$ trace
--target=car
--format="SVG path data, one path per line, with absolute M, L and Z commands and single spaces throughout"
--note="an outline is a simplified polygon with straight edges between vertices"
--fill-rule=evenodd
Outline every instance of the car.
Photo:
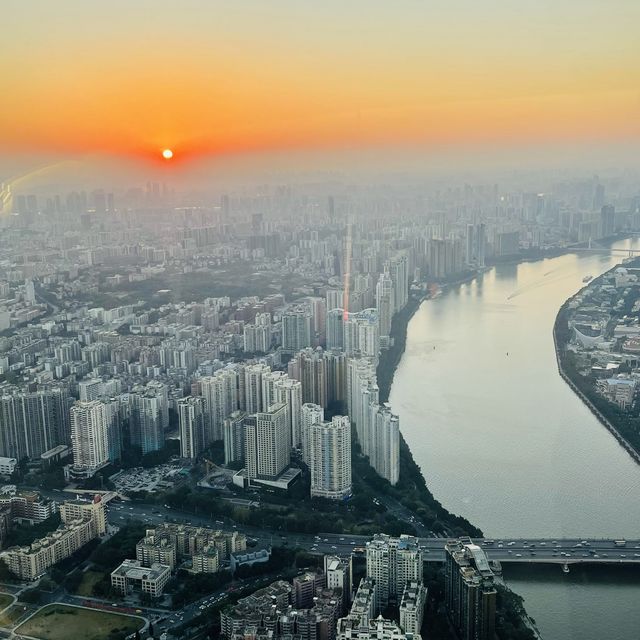
M 351 545 L 355 545 L 356 543 L 355 541 L 351 541 L 350 544 Z
M 335 546 L 331 546 L 331 549 L 335 550 L 338 548 Z
M 517 552 L 516 557 L 522 557 L 522 554 L 518 553 Z

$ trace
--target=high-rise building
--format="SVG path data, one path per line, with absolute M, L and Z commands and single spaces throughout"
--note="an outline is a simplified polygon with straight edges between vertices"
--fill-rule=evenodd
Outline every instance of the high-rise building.
M 302 385 L 302 402 L 318 404 L 326 408 L 328 401 L 327 374 L 327 364 L 325 359 L 323 350 L 319 347 L 316 349 L 306 349 L 297 353 L 288 364 L 288 369 L 289 377 L 300 381 Z
M 27 457 L 32 459 L 37 458 L 43 453 L 59 445 L 70 443 L 70 416 L 69 411 L 72 401 L 63 385 L 46 388 L 36 392 L 9 394 L 0 396 L 0 456 L 19 459 Z
M 201 454 L 205 447 L 205 412 L 204 401 L 202 397 L 189 396 L 178 400 L 177 405 L 179 424 L 181 457 L 195 459 Z
M 347 360 L 346 354 L 341 350 L 328 350 L 324 352 L 324 357 L 326 365 L 327 385 L 327 406 L 331 408 L 334 412 L 341 414 L 346 414 L 347 410 L 347 404 L 346 400 L 347 388 L 346 376 L 347 370 L 346 366 Z
M 247 478 L 270 479 L 276 479 L 288 465 L 290 460 L 289 434 L 286 405 L 282 403 L 271 406 L 270 411 L 260 412 L 245 421 L 245 455 L 247 474 Z
M 95 400 L 90 402 L 78 402 L 70 409 L 71 436 L 73 455 L 73 470 L 74 474 L 89 476 L 107 464 L 120 458 L 121 453 L 119 413 L 117 401 L 110 401 Z
M 337 308 L 344 309 L 345 293 L 344 289 L 340 288 L 336 289 L 328 289 L 326 292 L 326 307 L 327 313 L 332 310 Z
M 199 379 L 202 396 L 204 400 L 206 433 L 205 438 L 206 444 L 223 439 L 223 432 L 224 420 L 233 412 L 238 409 L 237 372 L 232 368 L 227 367 L 216 371 L 211 375 Z
M 470 538 L 462 538 L 458 540 L 450 540 L 445 546 L 445 606 L 452 625 L 462 640 L 493 640 L 495 633 L 496 590 L 494 583 L 494 575 L 483 549 L 472 542 Z
M 244 387 L 245 407 L 240 408 L 250 414 L 256 413 L 264 408 L 262 396 L 262 388 L 263 390 L 262 379 L 263 375 L 270 373 L 271 370 L 268 365 L 262 363 L 245 366 L 244 373 L 245 389 Z
M 84 402 L 89 402 L 100 398 L 104 393 L 102 380 L 98 378 L 93 378 L 95 379 L 83 380 L 78 383 L 79 399 Z
M 304 305 L 290 309 L 282 315 L 282 346 L 283 350 L 293 353 L 312 346 L 312 335 L 313 317 L 308 306 Z
M 402 253 L 392 258 L 385 264 L 384 271 L 388 273 L 393 283 L 394 299 L 394 311 L 397 312 L 403 309 L 406 305 L 408 301 L 409 275 L 408 259 L 406 254 Z
M 288 373 L 281 371 L 269 371 L 261 376 L 261 382 L 262 386 L 261 395 L 261 402 L 260 411 L 267 411 L 271 405 L 275 404 L 277 400 L 276 386 L 279 381 L 288 378 Z
M 324 555 L 324 571 L 326 578 L 326 584 L 327 588 L 335 590 L 340 589 L 342 592 L 342 599 L 343 603 L 342 612 L 347 612 L 352 596 L 352 582 L 353 578 L 352 563 L 352 556 L 342 557 L 334 555 Z
M 271 347 L 271 317 L 269 313 L 260 313 L 256 315 L 255 324 L 249 324 L 245 325 L 243 334 L 244 344 L 244 351 L 248 353 L 266 353 L 270 351 Z
M 388 271 L 380 275 L 376 288 L 376 305 L 379 321 L 379 331 L 380 337 L 388 337 L 390 334 L 392 321 L 395 310 L 394 284 Z
M 400 438 L 399 417 L 392 413 L 389 404 L 371 406 L 371 417 L 369 439 L 369 444 L 367 448 L 370 463 L 379 475 L 386 479 L 393 485 L 398 483 L 400 466 L 399 459 L 399 444 Z
M 247 416 L 246 412 L 236 411 L 231 414 L 224 422 L 224 444 L 225 464 L 236 462 L 244 462 L 245 456 L 245 420 Z
M 372 540 L 366 544 L 366 567 L 367 577 L 375 580 L 376 600 L 378 611 L 382 610 L 390 603 L 399 603 L 403 593 L 408 583 L 417 583 L 422 584 L 423 570 L 423 561 L 422 552 L 417 538 L 403 534 L 398 538 L 392 537 L 385 534 L 376 534 Z
M 275 384 L 275 403 L 285 403 L 287 410 L 287 417 L 289 432 L 290 446 L 299 449 L 302 445 L 301 427 L 302 395 L 302 385 L 300 381 L 292 379 L 287 376 L 282 376 Z
M 601 237 L 606 238 L 615 235 L 615 207 L 612 205 L 606 205 L 601 207 L 600 217 Z
M 410 633 L 419 638 L 424 616 L 424 607 L 427 595 L 427 589 L 420 582 L 409 582 L 406 586 L 402 595 L 399 610 L 399 618 L 400 626 L 405 633 Z
M 378 318 L 378 314 L 377 310 L 373 308 L 368 308 L 356 313 L 349 313 L 345 321 L 344 328 L 344 349 L 347 355 L 351 356 L 359 354 L 370 357 L 377 358 L 380 348 Z
M 161 384 L 155 384 L 144 387 L 135 387 L 129 397 L 130 418 L 129 427 L 131 444 L 139 447 L 144 454 L 164 448 L 165 411 L 168 407 L 168 391 L 166 386 Z
M 313 425 L 319 424 L 324 421 L 324 410 L 322 406 L 312 403 L 303 403 L 301 410 L 301 434 L 303 459 L 307 465 L 310 465 L 310 447 L 311 429 Z
M 341 308 L 335 308 L 327 311 L 326 326 L 326 345 L 327 349 L 344 349 L 344 310 Z
M 343 500 L 351 496 L 352 492 L 351 479 L 351 434 L 349 417 L 344 416 L 334 416 L 331 422 L 312 423 L 309 430 L 309 462 L 311 481 L 311 496 L 337 500 Z

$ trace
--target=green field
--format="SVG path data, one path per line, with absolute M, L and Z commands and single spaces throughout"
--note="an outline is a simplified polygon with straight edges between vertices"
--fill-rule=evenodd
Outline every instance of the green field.
M 2 610 L 11 604 L 12 604 L 13 600 L 12 596 L 9 595 L 4 593 L 0 593 L 0 610 Z
M 24 612 L 24 605 L 15 605 L 8 608 L 5 612 L 0 615 L 0 627 L 5 627 L 9 628 L 13 627 L 18 620 L 24 615 L 28 612 Z
M 16 633 L 46 640 L 108 640 L 112 638 L 122 638 L 129 634 L 134 632 L 143 626 L 143 620 L 135 617 L 82 608 L 72 607 L 60 604 L 54 604 L 43 607 L 31 618 L 16 629 Z

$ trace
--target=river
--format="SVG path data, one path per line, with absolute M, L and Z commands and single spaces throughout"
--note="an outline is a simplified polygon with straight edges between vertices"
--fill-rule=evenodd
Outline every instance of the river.
M 529 263 L 497 266 L 471 282 L 454 288 L 422 304 L 409 323 L 406 348 L 395 375 L 390 396 L 391 405 L 400 418 L 402 432 L 435 497 L 449 510 L 464 516 L 492 537 L 615 537 L 640 538 L 640 465 L 636 464 L 566 385 L 557 372 L 552 336 L 553 323 L 561 304 L 581 287 L 584 275 L 598 275 L 618 263 L 623 257 L 582 252 Z M 545 640 L 625 640 L 640 638 L 640 572 L 599 567 L 562 574 L 558 566 L 539 569 L 506 568 L 505 581 L 522 596 Z M 614 248 L 640 248 L 640 238 L 615 242 Z

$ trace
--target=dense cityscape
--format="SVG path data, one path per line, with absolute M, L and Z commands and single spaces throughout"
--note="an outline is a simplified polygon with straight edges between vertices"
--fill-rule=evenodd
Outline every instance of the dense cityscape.
M 609 198 L 603 180 L 596 178 L 552 185 L 548 193 L 504 192 L 497 185 L 450 188 L 431 195 L 419 189 L 377 195 L 336 186 L 278 187 L 222 195 L 215 204 L 184 206 L 181 194 L 157 182 L 116 195 L 101 190 L 63 194 L 16 193 L 5 185 L 7 214 L 2 220 L 0 462 L 6 483 L 2 505 L 2 559 L 8 578 L 37 585 L 20 592 L 37 605 L 60 589 L 75 603 L 145 616 L 142 631 L 133 623 L 122 632 L 164 637 L 204 637 L 212 627 L 225 638 L 397 638 L 444 637 L 481 638 L 534 637 L 538 632 L 515 595 L 499 586 L 500 562 L 491 561 L 493 541 L 473 542 L 480 532 L 470 524 L 445 512 L 439 518 L 403 498 L 413 469 L 403 466 L 400 420 L 387 400 L 394 367 L 402 352 L 407 320 L 419 304 L 505 260 L 536 259 L 569 251 L 591 250 L 612 238 L 640 229 L 640 197 L 622 187 Z M 586 352 L 601 395 L 613 406 L 630 411 L 635 407 L 636 376 L 619 370 L 631 362 L 638 319 L 636 275 L 620 267 L 570 303 L 576 356 Z M 319 535 L 302 556 L 309 566 L 289 581 L 282 579 L 296 552 L 277 531 L 264 546 L 251 527 L 269 520 L 280 530 L 349 532 L 360 537 L 345 552 L 321 552 Z M 196 599 L 240 576 L 269 576 L 278 571 L 278 579 L 238 599 L 226 591 L 199 604 L 200 616 L 179 614 L 187 590 Z M 446 557 L 442 570 L 424 572 L 426 548 L 415 535 L 441 538 Z M 177 509 L 177 517 L 126 519 L 131 501 Z M 127 539 L 129 553 L 100 568 L 95 544 Z M 297 502 L 308 505 L 311 521 L 281 520 L 276 513 Z M 618 356 L 604 332 L 612 318 L 610 309 L 628 313 L 613 327 L 613 337 L 626 340 Z M 57 582 L 54 569 L 77 556 L 85 569 Z M 31 612 L 7 623 L 20 634 L 32 624 Z M 191 524 L 199 506 L 209 523 Z M 325 518 L 342 519 L 343 528 L 332 529 Z M 197 582 L 198 576 L 214 576 L 213 582 Z
M 3 0 L 1 52 L 0 149 L 0 639 L 33 640 L 639 640 L 640 618 L 640 131 L 638 113 L 640 3 L 631 0 L 559 2 L 337 2 L 189 0 Z

